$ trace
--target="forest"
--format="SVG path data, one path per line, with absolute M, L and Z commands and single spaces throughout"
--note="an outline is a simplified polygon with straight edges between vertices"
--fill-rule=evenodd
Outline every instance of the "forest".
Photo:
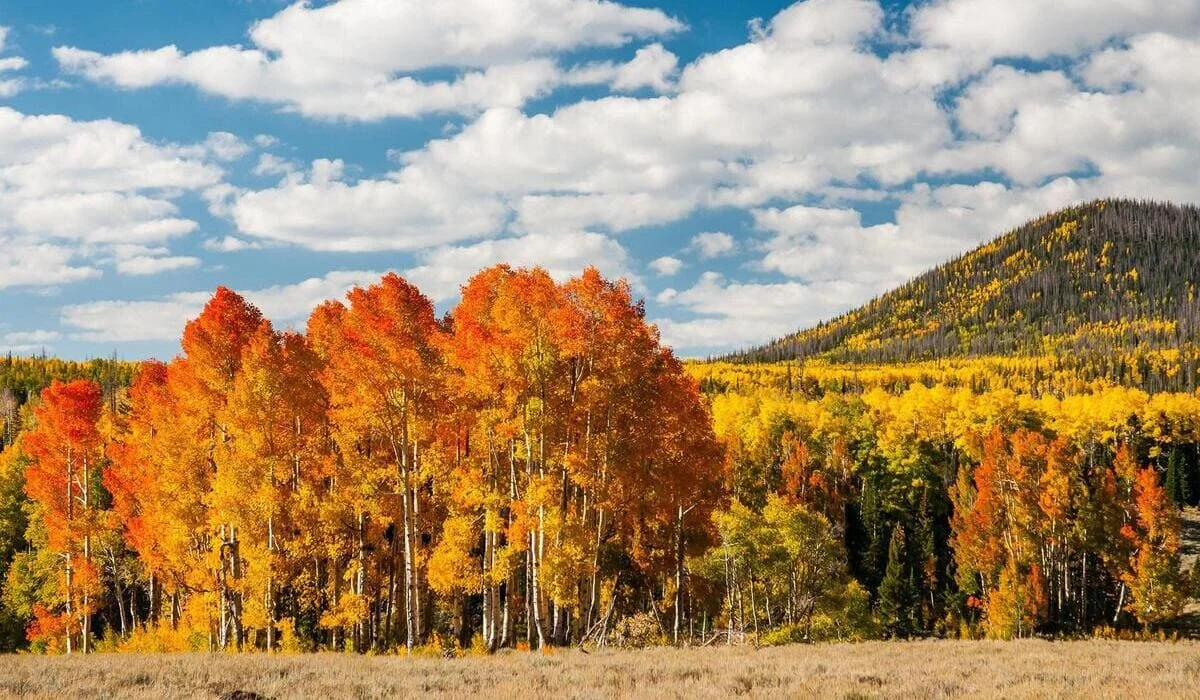
M 222 287 L 183 332 L 180 355 L 168 362 L 6 360 L 0 469 L 0 645 L 43 652 L 221 650 L 394 652 L 443 655 L 557 647 L 750 644 L 919 637 L 992 638 L 1142 635 L 1168 631 L 1200 586 L 1183 564 L 1180 509 L 1200 502 L 1200 397 L 1180 378 L 1194 372 L 1186 355 L 1149 339 L 1106 306 L 1085 324 L 1103 358 L 1047 342 L 1040 352 L 966 342 L 974 351 L 915 357 L 885 341 L 935 323 L 910 311 L 851 312 L 882 328 L 874 341 L 859 331 L 860 355 L 804 354 L 772 361 L 681 362 L 664 345 L 626 282 L 605 280 L 594 268 L 560 284 L 542 270 L 500 266 L 481 271 L 464 285 L 460 303 L 440 319 L 422 292 L 394 273 L 314 310 L 304 333 L 278 330 L 238 294 Z M 1133 206 L 1111 201 L 1052 215 L 1026 226 L 1052 237 L 1044 252 Z M 994 338 L 1010 337 L 994 299 L 1023 300 L 1020 280 L 959 313 L 964 339 L 975 333 L 969 319 L 994 319 Z M 965 279 L 988 289 L 1012 267 L 983 262 Z M 1153 223 L 1189 232 L 1191 211 L 1170 209 Z M 1043 304 L 1040 329 L 1067 328 L 1068 312 Z M 1021 280 L 1049 275 L 1020 260 Z M 1013 233 L 963 259 L 1003 249 Z M 1131 308 L 1157 308 L 1124 291 Z
M 1196 291 L 1200 266 L 1200 207 L 1128 200 L 1099 200 L 1041 216 L 845 314 L 817 326 L 724 359 L 745 362 L 824 359 L 842 363 L 896 363 L 972 357 L 1050 357 L 1079 374 L 1107 378 L 1116 383 L 1156 391 L 1195 391 L 1200 370 L 1200 305 Z

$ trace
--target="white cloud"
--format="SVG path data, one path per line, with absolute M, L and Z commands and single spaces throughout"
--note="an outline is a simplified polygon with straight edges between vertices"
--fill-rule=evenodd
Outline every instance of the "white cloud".
M 406 271 L 404 275 L 437 302 L 457 297 L 461 285 L 480 269 L 499 263 L 506 263 L 516 267 L 542 267 L 560 281 L 579 275 L 588 265 L 593 265 L 610 278 L 627 278 L 635 288 L 641 288 L 640 279 L 629 270 L 629 253 L 617 242 L 599 233 L 575 232 L 563 234 L 530 234 L 519 237 L 490 240 L 466 246 L 444 246 L 420 254 L 421 264 Z
M 765 245 L 766 251 L 761 263 L 763 268 L 810 281 L 826 281 L 847 280 L 879 287 L 889 286 L 921 272 L 929 263 L 940 261 L 948 248 L 953 251 L 963 244 L 957 239 L 950 246 L 936 245 L 937 240 L 920 231 L 903 231 L 892 222 L 864 228 L 857 210 L 796 206 L 787 209 L 764 209 L 753 212 L 757 227 L 775 234 Z
M 233 236 L 225 236 L 221 238 L 207 239 L 202 243 L 202 247 L 207 250 L 214 252 L 230 253 L 262 248 L 262 245 L 255 243 L 246 241 Z
M 135 242 L 156 242 L 188 234 L 197 227 L 194 221 L 177 216 L 178 210 L 175 204 L 166 200 L 131 193 L 129 192 L 96 192 L 47 193 L 38 198 L 30 197 L 11 208 L 12 222 L 21 230 L 36 236 L 77 240 L 98 243 Z
M 74 248 L 5 237 L 0 234 L 0 249 L 3 253 L 0 257 L 0 289 L 19 287 L 46 287 L 72 283 L 100 277 L 102 272 L 97 267 L 79 260 Z
M 234 134 L 227 132 L 214 132 L 209 134 L 204 144 L 205 149 L 219 161 L 235 161 L 245 156 L 251 150 L 248 144 Z
M 672 276 L 678 273 L 684 266 L 683 261 L 677 258 L 669 256 L 662 256 L 651 261 L 648 266 L 660 276 Z
M 253 174 L 266 176 L 277 175 L 289 175 L 297 173 L 299 169 L 296 163 L 287 159 L 280 157 L 270 153 L 262 153 L 253 170 Z
M 671 77 L 676 71 L 678 61 L 676 56 L 660 44 L 656 43 L 639 49 L 632 60 L 621 67 L 612 83 L 614 90 L 629 91 L 644 87 L 648 87 L 658 92 L 666 92 L 672 88 Z
M 118 272 L 125 275 L 136 276 L 147 276 L 169 271 L 197 267 L 202 263 L 199 258 L 187 256 L 135 256 L 119 261 L 116 266 Z
M 608 84 L 616 91 L 629 92 L 644 88 L 650 88 L 656 92 L 663 93 L 673 89 L 673 76 L 677 73 L 678 58 L 659 43 L 655 43 L 639 49 L 631 60 L 625 63 L 602 62 L 589 64 L 572 69 L 567 75 L 566 82 L 573 84 Z
M 23 82 L 18 79 L 0 79 L 0 99 L 11 97 L 17 94 L 23 86 Z
M 13 331 L 5 333 L 0 333 L 0 350 L 11 353 L 31 353 L 43 350 L 49 351 L 53 349 L 52 343 L 59 340 L 62 336 L 58 332 L 46 330 L 33 330 L 31 331 Z
M 211 296 L 211 292 L 180 292 L 156 300 L 98 301 L 69 305 L 62 308 L 61 321 L 71 339 L 94 342 L 177 341 L 187 321 L 197 315 Z M 378 280 L 384 273 L 367 271 L 333 271 L 321 277 L 310 278 L 295 284 L 274 286 L 242 292 L 245 297 L 280 327 L 301 327 L 312 309 L 325 300 L 341 298 L 353 287 L 370 284 Z
M 193 147 L 150 143 L 136 127 L 107 120 L 80 122 L 61 115 L 31 116 L 0 106 L 0 242 L 8 249 L 20 247 L 39 250 L 49 257 L 44 283 L 53 284 L 93 276 L 86 266 L 67 273 L 74 257 L 103 253 L 104 246 L 119 243 L 158 243 L 190 233 L 196 226 L 195 222 L 180 215 L 174 200 L 180 193 L 215 183 L 222 175 L 221 169 L 207 162 Z M 19 276 L 24 284 L 40 284 L 37 273 Z
M 737 250 L 737 244 L 734 238 L 730 234 L 722 232 L 706 232 L 695 235 L 691 240 L 689 248 L 698 252 L 701 258 L 710 259 L 730 254 Z
M 431 3 L 418 0 L 347 0 L 318 7 L 301 1 L 252 26 L 249 33 L 253 47 L 215 46 L 186 54 L 174 46 L 106 55 L 73 47 L 57 46 L 53 54 L 65 70 L 126 88 L 139 88 L 172 83 L 187 84 L 230 99 L 275 103 L 308 116 L 368 120 L 442 112 L 474 112 L 497 105 L 518 106 L 568 80 L 568 72 L 560 70 L 551 56 L 583 48 L 620 46 L 637 39 L 667 35 L 682 29 L 682 24 L 658 10 L 628 7 L 609 0 L 462 0 L 452 3 Z M 446 80 L 428 80 L 412 77 L 425 69 L 455 68 L 457 76 Z M 645 79 L 646 66 L 633 69 Z M 661 66 L 662 58 L 646 60 Z
M 262 171 L 286 176 L 279 186 L 231 194 L 227 209 L 242 235 L 323 250 L 407 250 L 500 234 L 511 224 L 513 232 L 601 229 L 614 232 L 670 222 L 706 206 L 750 206 L 866 175 L 891 183 L 908 178 L 951 137 L 947 116 L 935 101 L 935 86 L 887 78 L 889 62 L 859 44 L 881 30 L 882 11 L 867 0 L 815 0 L 783 12 L 745 44 L 702 57 L 682 69 L 673 95 L 650 98 L 610 97 L 565 105 L 551 114 L 525 115 L 512 106 L 491 108 L 456 133 L 399 156 L 400 168 L 383 176 L 349 180 L 337 177 L 287 175 L 279 161 L 262 160 Z M 675 58 L 655 45 L 642 48 L 619 77 L 607 76 L 618 89 L 644 84 L 664 90 Z M 181 56 L 172 49 L 159 56 L 113 57 L 98 63 L 125 85 L 155 84 Z M 251 38 L 280 36 L 271 66 L 294 59 L 317 75 L 331 72 L 335 63 L 309 66 L 311 56 L 327 50 L 323 37 L 304 50 L 278 17 L 256 26 Z M 324 10 L 359 5 L 347 2 L 314 10 L 283 12 L 307 28 L 306 18 L 344 16 Z M 584 6 L 576 1 L 556 0 L 558 21 L 529 32 L 562 31 L 562 18 Z M 590 35 L 589 43 L 618 43 L 624 33 Z M 379 50 L 399 56 L 418 49 L 391 45 Z M 648 36 L 674 29 L 673 20 L 639 34 Z M 436 23 L 421 28 L 420 43 L 437 34 Z M 622 6 L 604 5 L 603 13 L 625 18 Z M 529 36 L 520 33 L 521 56 L 529 57 Z M 516 53 L 489 53 L 489 60 L 514 59 Z M 346 45 L 373 47 L 380 42 L 366 38 Z M 438 49 L 458 55 L 467 49 L 454 45 Z M 637 11 L 642 20 L 666 15 Z M 362 62 L 380 65 L 369 51 Z M 354 26 L 345 31 L 385 31 Z M 248 68 L 223 74 L 246 75 Z M 506 25 L 494 31 L 518 31 Z
M 316 250 L 339 251 L 417 250 L 439 244 L 483 236 L 499 229 L 505 220 L 506 211 L 502 203 L 493 197 L 475 196 L 468 192 L 433 186 L 414 171 L 402 171 L 387 179 L 365 179 L 354 182 L 343 181 L 340 161 L 316 160 L 306 175 L 286 179 L 275 188 L 237 193 L 230 207 L 231 216 L 242 233 L 259 239 L 299 245 Z
M 771 21 L 769 29 L 764 29 L 759 21 L 754 23 L 755 32 L 764 37 L 768 35 L 780 43 L 791 46 L 810 45 L 831 45 L 853 43 L 880 30 L 883 13 L 881 7 L 871 0 L 809 0 L 805 2 L 798 2 L 779 12 Z
M 75 340 L 95 342 L 168 341 L 177 340 L 187 320 L 198 314 L 208 297 L 207 293 L 177 293 L 165 299 L 153 301 L 96 301 L 65 306 L 61 309 L 61 322 L 64 328 L 71 328 L 70 337 Z
M 861 294 L 856 284 L 844 282 L 805 284 L 797 282 L 775 283 L 744 283 L 728 281 L 719 273 L 707 272 L 690 288 L 680 291 L 668 289 L 657 298 L 667 308 L 678 307 L 700 317 L 687 320 L 656 318 L 665 342 L 682 351 L 723 351 L 775 338 L 844 309 L 846 297 Z
M 912 19 L 912 36 L 926 46 L 947 47 L 956 51 L 986 57 L 1026 57 L 1042 59 L 1055 55 L 1075 56 L 1104 45 L 1112 39 L 1156 31 L 1193 33 L 1200 29 L 1200 4 L 1175 0 L 1056 0 L 1049 2 L 1038 0 L 937 0 L 919 7 Z
M 58 340 L 61 336 L 59 332 L 44 330 L 36 330 L 32 331 L 14 331 L 0 334 L 0 343 L 10 346 L 15 345 L 29 345 L 49 343 Z
M 3 74 L 21 70 L 29 64 L 23 57 L 0 57 L 0 99 L 10 98 L 22 90 L 25 86 L 25 79 L 18 77 L 7 77 Z M 4 50 L 8 32 L 11 28 L 0 25 L 0 53 Z

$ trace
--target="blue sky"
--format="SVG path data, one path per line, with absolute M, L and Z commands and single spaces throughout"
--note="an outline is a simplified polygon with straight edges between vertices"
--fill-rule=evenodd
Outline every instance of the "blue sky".
M 1196 201 L 1200 177 L 1200 4 L 1167 0 L 935 0 L 913 4 L 867 0 L 784 2 L 603 2 L 599 0 L 463 0 L 453 3 L 368 0 L 291 4 L 266 0 L 138 0 L 98 3 L 7 0 L 0 11 L 0 351 L 136 358 L 175 354 L 180 329 L 218 283 L 243 291 L 281 326 L 302 327 L 311 305 L 393 269 L 411 278 L 446 311 L 469 274 L 495 262 L 543 266 L 562 279 L 590 264 L 631 281 L 666 340 L 684 355 L 705 355 L 761 342 L 843 311 L 938 263 L 1051 208 L 1104 195 Z

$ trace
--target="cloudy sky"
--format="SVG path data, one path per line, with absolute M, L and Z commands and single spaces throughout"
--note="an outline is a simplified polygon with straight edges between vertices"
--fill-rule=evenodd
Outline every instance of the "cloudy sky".
M 563 278 L 590 264 L 631 281 L 667 340 L 683 355 L 699 356 L 763 341 L 836 314 L 1049 208 L 1112 194 L 1193 202 L 1200 198 L 1200 2 L 1190 0 L 990 0 L 745 2 L 562 0 L 350 0 L 288 4 L 269 0 L 4 1 L 0 6 L 0 351 L 170 357 L 183 324 L 218 283 L 243 291 L 280 325 L 302 327 L 311 305 L 395 269 L 419 284 L 445 311 L 470 273 L 494 262 L 542 266 Z

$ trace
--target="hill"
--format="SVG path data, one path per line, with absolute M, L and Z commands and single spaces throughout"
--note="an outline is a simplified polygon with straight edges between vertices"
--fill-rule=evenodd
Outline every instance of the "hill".
M 1052 213 L 1027 223 L 835 319 L 725 359 L 751 362 L 820 359 L 838 363 L 890 363 L 988 356 L 1057 356 L 1063 363 L 1092 366 L 1094 374 L 1125 384 L 1144 384 L 1151 389 L 1195 389 L 1200 308 L 1195 287 L 1200 274 L 1200 207 L 1124 200 L 1102 200 Z

